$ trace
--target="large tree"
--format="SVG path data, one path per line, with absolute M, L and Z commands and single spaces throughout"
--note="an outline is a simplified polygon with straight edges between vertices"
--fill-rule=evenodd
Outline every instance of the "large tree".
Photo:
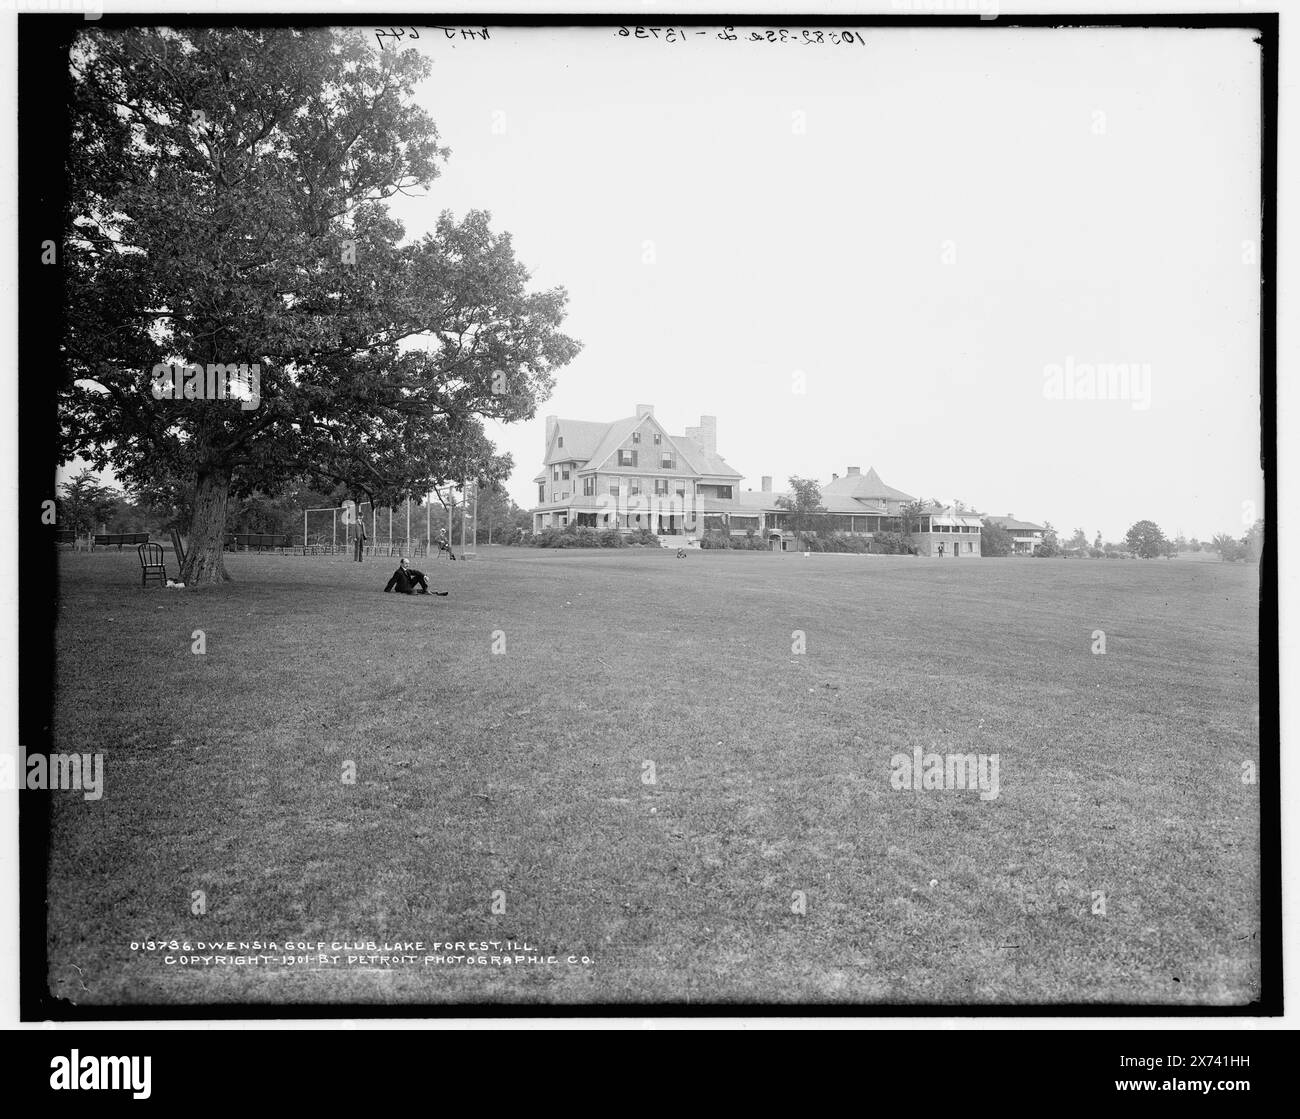
M 1126 534 L 1125 543 L 1130 553 L 1141 558 L 1155 558 L 1165 554 L 1166 539 L 1162 531 L 1156 523 L 1150 520 L 1142 520 L 1133 524 Z
M 183 478 L 192 492 L 189 553 L 181 578 L 189 585 L 225 580 L 221 547 L 230 499 L 258 492 L 270 495 L 302 480 L 388 505 L 446 482 L 500 477 L 512 464 L 487 441 L 481 421 L 530 419 L 579 345 L 561 332 L 565 290 L 532 291 L 507 235 L 492 232 L 487 214 L 440 215 L 433 232 L 409 242 L 383 200 L 429 186 L 446 156 L 433 121 L 411 98 L 430 66 L 416 51 L 378 50 L 361 32 L 341 29 L 157 29 L 84 32 L 71 49 L 73 99 L 64 244 L 68 306 L 60 416 L 63 456 L 82 453 L 98 468 L 110 463 L 133 490 L 167 489 Z M 156 369 L 172 363 L 185 368 L 188 398 L 170 399 Z M 231 371 L 247 366 L 227 399 L 212 399 Z

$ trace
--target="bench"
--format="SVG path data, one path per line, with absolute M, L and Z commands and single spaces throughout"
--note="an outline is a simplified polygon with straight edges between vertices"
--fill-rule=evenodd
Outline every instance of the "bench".
M 116 544 L 120 552 L 123 545 L 137 545 L 149 542 L 149 532 L 137 532 L 135 533 L 98 533 L 93 535 L 91 549 L 92 553 L 95 546 L 107 546 Z
M 290 536 L 285 534 L 243 533 L 227 534 L 225 541 L 225 547 L 229 550 L 236 550 L 241 549 L 247 550 L 254 549 L 261 551 L 267 548 L 273 549 L 278 548 L 283 549 L 290 546 Z

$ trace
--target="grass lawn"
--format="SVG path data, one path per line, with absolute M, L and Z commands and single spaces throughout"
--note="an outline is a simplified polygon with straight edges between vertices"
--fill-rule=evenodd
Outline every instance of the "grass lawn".
M 446 599 L 380 593 L 394 561 L 237 555 L 227 559 L 235 584 L 201 592 L 141 589 L 134 554 L 62 555 L 56 748 L 104 755 L 104 797 L 53 792 L 49 905 L 50 990 L 78 1004 L 272 1002 L 769 1002 L 1242 1004 L 1259 996 L 1259 785 L 1242 783 L 1242 763 L 1258 761 L 1257 567 L 1176 561 L 923 560 L 914 558 L 647 550 L 575 552 L 495 548 L 473 562 L 420 561 Z M 1000 793 L 892 788 L 891 756 L 926 752 L 999 754 Z M 181 965 L 131 943 L 171 937 L 192 942 L 274 940 L 273 963 Z M 520 941 L 555 964 L 424 964 L 446 942 Z M 352 962 L 331 943 L 423 942 L 418 964 Z M 286 943 L 311 945 L 312 962 L 283 964 Z M 1093 630 L 1105 631 L 1106 655 L 1093 654 Z

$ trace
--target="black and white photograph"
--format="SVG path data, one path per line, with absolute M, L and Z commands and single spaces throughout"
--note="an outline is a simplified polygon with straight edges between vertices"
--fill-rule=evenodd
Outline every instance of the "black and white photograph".
M 17 716 L 0 759 L 21 895 L 21 1018 L 32 1021 L 584 1015 L 1073 1015 L 1267 1017 L 1282 1009 L 1276 342 L 1277 12 L 1016 14 L 987 1 L 780 14 L 475 15 L 416 10 L 168 11 L 18 5 L 16 290 L 11 563 Z

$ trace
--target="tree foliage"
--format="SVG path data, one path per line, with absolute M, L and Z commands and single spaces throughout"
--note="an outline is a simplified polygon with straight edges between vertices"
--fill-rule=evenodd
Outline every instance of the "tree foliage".
M 185 483 L 192 492 L 191 545 L 183 578 L 188 584 L 226 579 L 220 548 L 231 496 L 274 495 L 303 476 L 320 489 L 338 486 L 357 499 L 391 503 L 449 481 L 499 478 L 513 465 L 485 437 L 482 420 L 528 420 L 552 390 L 554 373 L 579 351 L 561 331 L 565 290 L 531 291 L 508 234 L 492 232 L 486 212 L 439 216 L 434 231 L 411 242 L 384 200 L 430 186 L 447 154 L 431 118 L 412 99 L 430 64 L 415 51 L 377 50 L 359 30 L 265 28 L 151 29 L 85 32 L 72 49 L 73 105 L 64 242 L 68 289 L 60 431 L 65 460 L 78 452 L 144 491 Z M 257 367 L 259 399 L 159 399 L 154 389 L 154 367 L 170 363 Z
M 981 554 L 986 557 L 1005 557 L 1012 554 L 1014 543 L 1012 535 L 1004 528 L 992 521 L 984 518 L 980 532 L 981 540 Z
M 1256 520 L 1246 534 L 1239 538 L 1234 537 L 1229 533 L 1220 533 L 1213 536 L 1211 543 L 1205 546 L 1218 552 L 1221 561 L 1234 562 L 1239 560 L 1249 562 L 1258 562 L 1263 554 L 1265 526 L 1262 518 Z
M 1150 520 L 1141 520 L 1132 525 L 1126 535 L 1125 542 L 1129 553 L 1144 559 L 1155 558 L 1165 554 L 1166 538 L 1157 524 Z
M 899 510 L 904 536 L 912 535 L 914 525 L 919 532 L 921 517 L 929 507 L 930 503 L 920 499 L 916 499 L 899 505 Z
M 56 498 L 57 519 L 60 526 L 74 531 L 80 535 L 94 532 L 99 525 L 108 525 L 114 518 L 123 502 L 123 495 L 114 488 L 102 484 L 90 468 L 85 468 L 68 481 L 63 483 Z
M 786 511 L 785 525 L 796 534 L 796 540 L 801 548 L 805 535 L 821 532 L 826 529 L 828 520 L 822 501 L 822 492 L 819 484 L 815 479 L 790 476 L 788 480 L 790 487 L 790 495 L 782 495 L 776 498 L 776 505 Z
M 1262 556 L 1265 541 L 1264 537 L 1265 529 L 1264 520 L 1261 518 L 1256 520 L 1242 539 L 1243 558 L 1250 562 L 1259 562 Z
M 1229 533 L 1219 533 L 1212 536 L 1212 547 L 1219 554 L 1221 562 L 1234 562 L 1242 557 L 1242 548 L 1240 542 Z

